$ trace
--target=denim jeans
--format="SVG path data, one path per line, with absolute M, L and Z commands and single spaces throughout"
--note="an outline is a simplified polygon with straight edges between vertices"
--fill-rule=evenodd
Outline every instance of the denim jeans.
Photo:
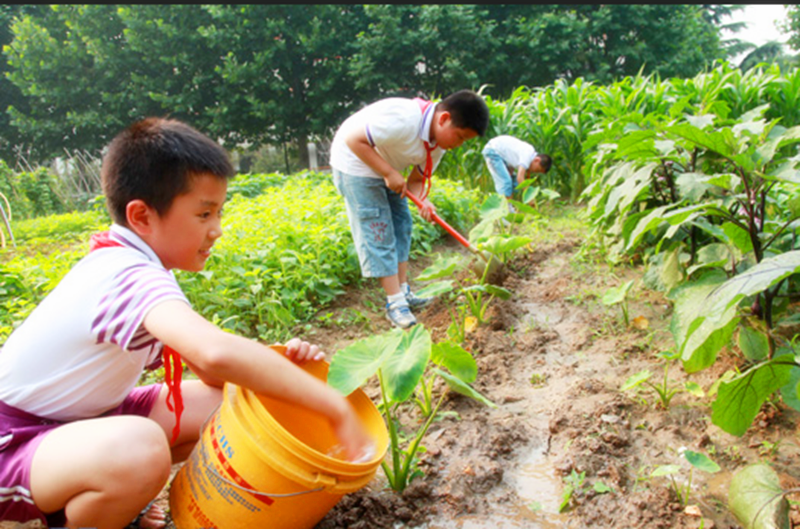
M 412 227 L 412 219 L 407 200 L 388 188 L 383 179 L 349 175 L 333 168 L 333 181 L 337 190 L 344 198 L 352 235 L 363 277 L 386 277 L 398 274 L 398 264 L 408 261 L 410 251 Z
M 485 148 L 482 153 L 484 157 L 486 164 L 493 179 L 495 187 L 497 193 L 505 197 L 511 196 L 516 186 L 515 178 L 511 175 L 505 162 L 499 154 L 493 149 L 489 148 Z

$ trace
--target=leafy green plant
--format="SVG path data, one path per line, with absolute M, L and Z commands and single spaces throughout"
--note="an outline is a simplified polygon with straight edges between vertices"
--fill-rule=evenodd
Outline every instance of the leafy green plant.
M 731 481 L 728 494 L 728 501 L 729 509 L 743 525 L 745 529 L 770 529 L 775 528 L 788 529 L 791 525 L 789 517 L 789 505 L 786 499 L 787 495 L 798 492 L 798 489 L 782 490 L 778 476 L 770 466 L 764 463 L 757 463 L 745 467 L 738 472 Z
M 450 342 L 432 344 L 429 331 L 419 324 L 406 331 L 396 329 L 356 341 L 335 354 L 329 372 L 328 383 L 343 394 L 348 394 L 365 383 L 371 377 L 377 373 L 381 391 L 381 408 L 386 418 L 390 442 L 390 462 L 384 461 L 382 465 L 390 486 L 395 491 L 402 492 L 411 480 L 421 473 L 417 465 L 417 454 L 422 448 L 421 442 L 446 396 L 445 391 L 434 401 L 432 380 L 424 378 L 426 373 L 443 379 L 449 389 L 465 395 L 494 408 L 493 403 L 469 386 L 477 377 L 477 367 L 471 355 L 458 345 Z M 427 417 L 419 428 L 404 442 L 403 430 L 397 419 L 396 409 L 413 397 Z
M 684 449 L 682 455 L 690 464 L 690 469 L 688 479 L 684 485 L 680 485 L 674 476 L 682 469 L 677 465 L 661 465 L 656 467 L 650 475 L 651 478 L 669 476 L 672 488 L 682 506 L 687 506 L 689 499 L 694 470 L 696 468 L 699 470 L 710 473 L 715 473 L 720 471 L 720 467 L 712 460 L 703 454 Z
M 658 396 L 658 404 L 665 410 L 669 409 L 672 399 L 676 394 L 686 391 L 698 396 L 703 396 L 704 393 L 697 383 L 691 382 L 686 382 L 683 386 L 672 384 L 668 376 L 669 367 L 672 362 L 677 359 L 677 355 L 672 351 L 665 351 L 657 355 L 664 360 L 663 377 L 659 383 L 654 383 L 650 381 L 653 375 L 649 370 L 644 370 L 628 378 L 624 384 L 620 388 L 621 391 L 630 391 L 643 385 L 648 387 Z
M 635 281 L 631 280 L 622 285 L 608 289 L 602 297 L 602 303 L 607 306 L 616 305 L 620 305 L 622 312 L 625 329 L 629 327 L 629 315 L 627 299 L 628 294 Z
M 559 506 L 559 512 L 563 512 L 569 505 L 574 495 L 578 492 L 582 490 L 584 483 L 586 474 L 582 471 L 579 475 L 573 468 L 570 474 L 564 478 L 565 485 L 562 491 L 562 500 Z

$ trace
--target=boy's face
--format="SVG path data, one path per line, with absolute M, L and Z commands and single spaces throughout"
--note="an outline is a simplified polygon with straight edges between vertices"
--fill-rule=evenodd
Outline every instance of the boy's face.
M 445 150 L 449 150 L 459 147 L 466 141 L 474 138 L 478 136 L 477 132 L 472 129 L 455 127 L 450 117 L 449 112 L 443 112 L 434 119 L 432 126 L 433 138 L 439 147 Z
M 223 204 L 226 198 L 227 180 L 207 173 L 193 176 L 189 192 L 176 197 L 169 209 L 163 216 L 154 215 L 151 233 L 148 242 L 167 269 L 175 268 L 190 271 L 199 271 L 203 269 L 215 241 L 222 235 L 221 218 Z
M 541 160 L 537 157 L 531 162 L 528 173 L 538 173 L 543 174 L 546 172 L 542 166 L 541 164 Z

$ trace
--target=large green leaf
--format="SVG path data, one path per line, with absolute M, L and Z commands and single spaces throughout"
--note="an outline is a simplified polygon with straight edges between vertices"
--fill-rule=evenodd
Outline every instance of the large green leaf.
M 624 180 L 621 184 L 614 187 L 609 194 L 605 207 L 605 217 L 614 214 L 615 212 L 626 213 L 632 204 L 648 189 L 651 175 L 658 164 L 654 162 L 650 162 L 635 170 L 630 166 L 625 166 L 624 176 Z
M 712 406 L 712 422 L 727 432 L 739 436 L 743 435 L 750 426 L 766 398 L 783 386 L 787 384 L 790 378 L 790 372 L 794 364 L 793 358 L 779 357 L 754 366 L 747 371 L 727 382 L 721 383 L 718 392 L 717 397 Z
M 704 131 L 690 124 L 678 124 L 666 127 L 667 132 L 689 141 L 694 144 L 722 155 L 726 157 L 731 158 L 738 154 L 740 148 L 738 143 L 731 130 L 726 128 L 714 131 Z
M 438 255 L 435 261 L 428 267 L 421 272 L 415 279 L 419 281 L 427 281 L 449 277 L 458 269 L 461 263 L 461 257 L 458 255 L 454 255 L 447 257 L 445 257 Z
M 790 529 L 789 512 L 789 506 L 786 500 L 777 475 L 773 469 L 766 463 L 758 463 L 747 466 L 738 472 L 731 481 L 728 493 L 728 502 L 729 508 L 745 529 Z
M 328 376 L 328 384 L 344 395 L 348 395 L 361 386 L 376 372 L 397 349 L 404 337 L 403 331 L 399 329 L 394 329 L 386 333 L 369 337 L 352 343 L 334 354 L 331 363 Z
M 443 378 L 450 388 L 458 393 L 478 401 L 492 408 L 496 408 L 497 405 L 460 379 L 442 370 L 434 368 L 433 371 L 438 375 Z
M 451 280 L 447 280 L 443 281 L 439 281 L 428 285 L 416 292 L 417 296 L 422 298 L 429 297 L 436 297 L 452 291 L 454 287 L 454 282 Z
M 762 292 L 787 277 L 800 271 L 800 250 L 795 250 L 766 259 L 742 273 L 728 280 L 710 293 L 705 305 L 708 311 L 709 318 L 717 317 L 728 311 L 731 307 L 735 307 L 743 298 Z
M 735 307 L 715 318 L 709 318 L 707 312 L 707 299 L 709 294 L 725 281 L 725 274 L 720 273 L 708 273 L 695 282 L 683 284 L 671 291 L 669 296 L 675 302 L 675 306 L 670 326 L 675 341 L 678 347 L 684 367 L 690 373 L 703 369 L 713 364 L 720 349 L 729 342 L 737 321 Z
M 394 402 L 403 402 L 411 395 L 422 377 L 430 358 L 432 345 L 429 331 L 423 325 L 415 325 L 409 330 L 403 332 L 400 344 L 391 355 L 387 357 L 381 367 L 386 385 L 387 397 Z
M 635 247 L 643 236 L 647 233 L 653 230 L 665 222 L 673 226 L 679 226 L 684 223 L 692 221 L 696 216 L 695 214 L 713 207 L 714 203 L 704 203 L 676 209 L 669 211 L 673 206 L 662 206 L 654 209 L 645 217 L 641 219 L 631 234 L 625 250 Z
M 796 365 L 791 368 L 789 380 L 781 389 L 781 393 L 784 403 L 796 410 L 800 411 L 800 366 L 793 350 L 787 347 L 777 349 L 775 354 L 775 358 L 785 356 L 790 359 L 794 359 Z
M 481 245 L 481 248 L 487 250 L 493 254 L 498 255 L 506 255 L 530 243 L 533 239 L 529 237 L 517 236 L 504 236 L 496 235 L 491 237 Z
M 707 178 L 705 174 L 701 173 L 695 173 L 691 172 L 681 174 L 676 180 L 677 185 L 683 198 L 691 202 L 698 202 L 703 196 L 711 187 L 707 182 Z
M 756 362 L 764 360 L 769 354 L 769 342 L 766 334 L 750 326 L 741 326 L 739 332 L 739 338 L 738 342 L 741 350 L 744 355 L 748 360 Z
M 473 383 L 477 377 L 477 365 L 473 356 L 461 346 L 451 341 L 445 341 L 433 345 L 431 361 L 436 364 L 445 367 L 454 375 L 465 382 L 469 384 Z

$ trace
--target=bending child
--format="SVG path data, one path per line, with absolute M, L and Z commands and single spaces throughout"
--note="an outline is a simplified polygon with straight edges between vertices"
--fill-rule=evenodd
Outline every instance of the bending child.
M 498 194 L 510 199 L 517 185 L 521 184 L 532 174 L 543 174 L 548 172 L 553 161 L 549 155 L 537 153 L 532 145 L 513 136 L 501 135 L 490 140 L 484 147 L 482 153 Z M 517 171 L 513 178 L 510 171 Z
M 0 520 L 25 522 L 35 520 L 57 527 L 118 529 L 130 523 L 166 485 L 173 463 L 187 458 L 198 439 L 202 424 L 220 403 L 225 380 L 268 396 L 311 408 L 327 417 L 351 457 L 357 457 L 369 440 L 348 400 L 295 364 L 324 358 L 318 347 L 296 338 L 288 341 L 286 357 L 257 342 L 223 331 L 192 310 L 171 270 L 202 271 L 216 240 L 222 235 L 221 216 L 232 167 L 225 151 L 210 139 L 180 121 L 149 118 L 130 126 L 113 140 L 103 161 L 101 178 L 113 224 L 108 232 L 92 241 L 95 249 L 80 261 L 7 340 L 0 354 L 0 489 Z M 144 368 L 158 365 L 164 349 L 179 366 L 176 350 L 199 379 L 135 387 Z M 163 512 L 149 513 L 150 527 L 164 527 Z
M 427 197 L 431 176 L 446 150 L 457 148 L 466 141 L 483 134 L 488 126 L 489 112 L 485 102 L 477 93 L 463 89 L 435 103 L 419 99 L 387 98 L 367 106 L 346 119 L 336 132 L 331 147 L 331 164 L 336 188 L 344 196 L 347 213 L 363 277 L 377 277 L 387 297 L 387 317 L 396 327 L 407 328 L 417 323 L 411 310 L 425 305 L 430 299 L 416 297 L 408 285 L 408 261 L 411 243 L 412 219 L 405 193 L 412 193 L 422 201 L 421 217 L 430 222 L 435 208 Z M 407 179 L 401 174 L 410 167 L 410 173 Z

